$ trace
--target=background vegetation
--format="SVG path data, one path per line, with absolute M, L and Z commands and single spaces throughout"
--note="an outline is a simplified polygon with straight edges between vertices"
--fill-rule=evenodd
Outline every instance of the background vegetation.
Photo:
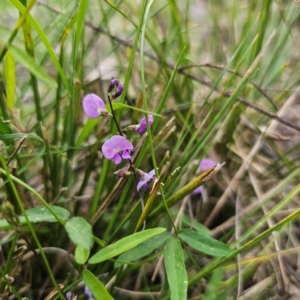
M 1 185 L 0 198 L 0 299 L 63 299 L 68 291 L 74 294 L 68 298 L 86 299 L 83 286 L 88 286 L 95 299 L 300 299 L 299 262 L 299 161 L 300 126 L 299 117 L 299 22 L 300 6 L 291 1 L 272 0 L 256 1 L 212 1 L 198 0 L 176 1 L 96 1 L 50 1 L 2 0 L 0 14 L 0 109 L 1 113 L 0 128 L 1 151 L 0 160 Z M 113 173 L 121 168 L 102 156 L 101 145 L 113 135 L 118 134 L 115 123 L 107 116 L 89 120 L 82 108 L 83 95 L 94 92 L 108 104 L 107 89 L 113 76 L 124 85 L 124 91 L 113 107 L 118 121 L 135 148 L 133 159 L 135 167 L 147 172 L 157 167 L 157 181 L 141 196 L 147 204 L 142 215 L 139 195 L 133 176 L 120 179 Z M 126 131 L 128 125 L 138 123 L 146 113 L 154 114 L 154 123 L 144 136 Z M 217 163 L 225 163 L 221 169 L 200 170 L 198 166 L 203 157 L 212 159 Z M 201 194 L 191 193 L 199 185 L 205 186 Z M 124 160 L 121 167 L 130 168 Z

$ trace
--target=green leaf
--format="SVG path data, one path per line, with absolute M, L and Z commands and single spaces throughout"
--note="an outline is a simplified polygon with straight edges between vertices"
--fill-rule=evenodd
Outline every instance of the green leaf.
M 125 108 L 133 110 L 138 111 L 144 114 L 150 114 L 157 117 L 161 117 L 161 115 L 157 113 L 148 111 L 141 109 L 128 105 L 124 104 L 125 103 L 115 102 L 117 103 L 112 103 L 113 109 L 116 110 L 121 108 Z M 109 106 L 107 107 L 106 107 L 109 112 L 111 112 L 111 110 Z
M 28 210 L 26 210 L 26 213 L 30 222 L 34 223 L 45 222 L 57 222 L 57 220 L 51 212 L 44 206 L 39 206 Z M 61 207 L 57 206 L 54 206 L 50 205 L 51 209 L 56 213 L 59 218 L 63 220 L 67 220 L 69 217 L 69 212 L 65 209 Z M 13 227 L 5 220 L 0 220 L 0 229 L 4 230 L 5 229 L 9 229 Z M 20 225 L 23 225 L 27 223 L 26 220 L 24 216 L 20 216 L 19 221 Z
M 78 138 L 76 143 L 76 147 L 78 147 L 86 140 L 90 133 L 93 129 L 99 122 L 103 117 L 102 116 L 98 117 L 100 118 L 94 119 L 89 118 L 84 126 L 81 131 Z
M 29 14 L 26 18 L 26 19 L 32 26 L 35 29 L 41 40 L 44 44 L 58 72 L 59 72 L 63 82 L 68 91 L 70 92 L 70 88 L 68 82 L 68 81 L 60 64 L 52 47 L 47 37 L 42 29 L 33 17 Z M 23 6 L 20 1 L 16 0 L 7 0 L 18 9 L 21 14 L 24 14 L 27 8 Z
M 13 139 L 3 139 L 4 136 L 12 133 L 12 131 L 8 124 L 3 122 L 4 121 L 0 119 L 0 140 L 3 140 L 6 145 L 8 145 L 12 143 L 13 141 Z
M 194 228 L 197 232 L 198 232 L 204 235 L 209 236 L 211 235 L 211 233 L 209 229 L 207 227 L 186 215 L 187 214 L 183 214 L 181 218 L 181 221 L 186 225 L 188 225 L 184 227 Z M 178 215 L 178 211 L 174 211 L 174 214 L 172 211 L 172 216 L 173 214 L 176 216 Z
M 166 272 L 171 294 L 171 300 L 182 300 L 187 299 L 187 294 L 188 280 L 186 271 L 185 267 L 183 254 L 180 242 L 177 238 L 173 237 L 167 241 L 164 257 Z
M 85 18 L 88 8 L 89 4 L 89 0 L 81 0 L 79 6 L 79 8 L 77 18 L 75 34 L 75 39 L 73 47 L 75 57 L 72 59 L 74 59 L 73 62 L 74 62 L 78 61 L 76 60 L 81 39 L 82 39 L 82 33 L 84 26 Z
M 90 252 L 90 250 L 85 248 L 80 245 L 78 245 L 75 250 L 75 261 L 79 264 L 84 264 L 87 260 L 89 256 Z
M 154 236 L 160 234 L 167 230 L 164 228 L 155 228 L 153 229 L 149 229 L 141 232 L 135 233 L 122 239 L 121 239 L 113 244 L 109 245 L 106 247 L 97 252 L 95 255 L 90 258 L 89 263 L 91 264 L 95 264 L 106 260 L 116 256 L 128 250 L 133 248 L 138 245 Z
M 219 296 L 219 292 L 221 287 L 221 282 L 223 274 L 223 270 L 222 268 L 218 268 L 213 272 L 212 277 L 211 277 L 205 290 L 205 294 L 202 300 L 212 300 L 216 299 L 220 300 Z
M 50 87 L 55 88 L 57 87 L 57 83 L 53 78 L 49 76 L 41 66 L 37 64 L 33 58 L 24 51 L 20 50 L 21 49 L 13 45 L 10 45 L 9 48 L 13 55 L 16 60 L 31 73 L 37 77 L 39 79 L 50 86 Z
M 4 123 L 0 118 L 0 135 L 4 135 L 12 133 L 12 131 L 7 123 Z M 5 141 L 5 139 L 1 138 L 1 140 Z
M 46 148 L 44 140 L 35 134 L 26 133 L 18 133 L 1 135 L 1 131 L 0 133 L 0 140 L 6 141 L 10 142 L 13 139 L 17 138 L 21 138 L 26 137 L 26 138 L 36 140 L 42 143 L 42 148 L 40 152 L 36 153 L 35 154 L 33 159 L 27 162 L 25 166 L 19 170 L 18 171 L 18 175 L 22 174 L 25 171 L 32 165 L 41 157 L 42 157 L 46 150 Z
M 26 213 L 31 222 L 35 223 L 40 222 L 54 222 L 58 221 L 56 219 L 50 211 L 44 206 L 40 206 L 33 208 L 26 211 Z M 58 217 L 64 220 L 68 219 L 70 214 L 67 210 L 63 208 L 58 206 L 54 206 L 50 205 L 50 206 L 55 213 L 56 213 Z
M 98 300 L 112 300 L 114 299 L 108 292 L 103 284 L 88 270 L 84 270 L 82 273 L 83 280 L 95 299 Z
M 80 217 L 74 217 L 68 221 L 67 222 L 65 226 L 65 228 L 68 234 L 71 241 L 78 245 L 80 245 L 84 248 L 89 249 L 92 247 L 93 243 L 93 238 L 92 227 L 84 218 Z
M 163 233 L 155 236 L 151 238 L 137 246 L 122 254 L 118 257 L 118 261 L 115 262 L 114 266 L 115 268 L 119 267 L 125 263 L 127 263 L 136 260 L 149 254 L 162 245 L 171 237 L 171 233 L 169 232 L 165 232 Z
M 15 94 L 16 81 L 15 64 L 14 58 L 10 51 L 7 51 L 5 56 L 4 65 L 4 76 L 6 84 L 7 104 L 7 105 L 11 110 L 14 106 Z
M 233 250 L 227 246 L 227 245 L 208 236 L 202 235 L 195 231 L 187 229 L 186 229 L 178 231 L 178 235 L 181 239 L 187 243 L 193 248 L 204 253 L 208 254 L 212 256 L 221 257 L 226 256 L 231 253 L 232 253 Z

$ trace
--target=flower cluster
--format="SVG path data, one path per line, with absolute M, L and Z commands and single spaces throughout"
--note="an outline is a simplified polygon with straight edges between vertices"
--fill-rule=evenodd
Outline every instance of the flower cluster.
M 134 146 L 128 139 L 124 137 L 119 126 L 117 125 L 119 131 L 119 135 L 115 135 L 103 143 L 102 152 L 106 159 L 113 160 L 116 165 L 119 165 L 122 161 L 122 159 L 129 160 L 132 166 L 130 153 L 134 150 Z M 110 114 L 107 110 L 104 102 L 101 98 L 94 94 L 88 94 L 83 99 L 83 108 L 88 117 L 95 119 L 101 116 L 112 116 L 117 124 L 117 122 L 113 110 Z M 107 91 L 111 109 L 113 109 L 112 106 L 111 101 L 119 97 L 123 92 L 124 88 L 122 84 L 120 84 L 118 80 L 114 78 L 110 83 Z M 146 191 L 148 188 L 148 184 L 155 178 L 154 169 L 148 173 L 145 173 L 139 169 L 140 182 L 138 183 L 137 190 L 139 191 L 143 186 Z M 131 125 L 127 127 L 128 130 L 132 130 L 141 135 L 147 131 L 147 122 L 145 117 L 136 125 Z M 127 169 L 122 169 L 114 173 L 121 177 L 127 176 L 131 174 Z M 152 115 L 147 115 L 148 125 L 152 126 L 154 119 Z

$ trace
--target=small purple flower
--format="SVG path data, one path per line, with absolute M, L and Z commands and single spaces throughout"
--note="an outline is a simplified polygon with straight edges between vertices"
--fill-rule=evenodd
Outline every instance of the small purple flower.
M 141 121 L 139 125 L 136 127 L 135 131 L 139 133 L 139 134 L 143 134 L 147 129 L 147 126 L 146 119 L 144 116 Z M 149 125 L 152 126 L 153 120 L 154 119 L 152 115 L 148 115 L 148 117 Z
M 203 193 L 204 187 L 203 186 L 199 186 L 199 187 L 195 189 L 192 193 L 192 195 L 196 195 L 201 194 Z
M 209 158 L 205 158 L 201 160 L 200 164 L 200 168 L 204 171 L 205 171 L 216 166 L 218 164 L 215 161 Z
M 89 299 L 93 299 L 93 295 L 92 294 L 88 288 L 89 287 L 85 286 L 84 291 L 84 293 Z
M 116 136 L 113 136 L 107 141 L 103 144 L 102 149 L 103 154 L 106 158 L 110 160 L 114 160 L 115 164 L 117 165 L 121 163 L 122 159 L 131 159 L 129 152 L 134 150 L 134 148 L 131 142 L 129 141 L 124 137 L 119 135 L 114 135 Z
M 119 84 L 117 87 L 117 88 L 114 94 L 112 95 L 113 99 L 115 99 L 119 97 L 123 92 L 124 88 L 122 84 Z
M 108 88 L 108 93 L 112 92 L 114 88 L 118 86 L 119 84 L 118 80 L 114 78 L 113 78 L 110 83 L 110 84 Z
M 101 115 L 107 115 L 108 113 L 106 109 L 105 105 L 102 99 L 96 95 L 94 94 L 89 94 L 85 96 L 83 100 L 83 108 L 86 114 L 91 118 L 96 119 Z
M 140 170 L 137 170 L 138 175 L 139 173 L 140 179 L 140 180 L 137 186 L 137 187 L 138 192 L 141 188 L 142 187 L 144 187 L 144 190 L 147 190 L 149 187 L 149 183 L 156 178 L 154 169 L 148 173 L 146 173 Z
M 69 300 L 77 300 L 77 296 L 72 294 L 73 293 L 69 292 L 66 294 L 66 298 Z

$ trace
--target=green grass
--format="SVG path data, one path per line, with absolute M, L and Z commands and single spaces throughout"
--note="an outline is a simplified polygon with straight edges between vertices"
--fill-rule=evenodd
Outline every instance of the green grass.
M 298 117 L 299 56 L 300 50 L 298 40 L 300 6 L 293 2 L 264 0 L 260 1 L 95 1 L 28 1 L 8 0 L 3 3 L 0 13 L 0 141 L 1 145 L 0 168 L 1 177 L 0 204 L 0 242 L 2 249 L 0 260 L 0 295 L 17 299 L 62 299 L 69 290 L 80 299 L 87 299 L 82 290 L 86 284 L 97 299 L 258 299 L 290 298 L 299 292 L 296 275 L 299 271 L 296 261 L 299 254 L 299 137 L 300 129 Z M 110 108 L 107 89 L 113 76 L 125 86 L 122 95 L 112 103 L 115 120 L 107 115 L 92 121 L 85 114 L 82 107 L 83 96 L 93 92 L 104 100 L 106 107 Z M 102 155 L 102 145 L 114 135 L 120 135 L 115 119 L 134 148 L 131 163 L 125 160 L 118 166 Z M 147 173 L 154 169 L 156 177 L 147 191 L 137 192 L 138 169 Z M 143 137 L 125 128 L 130 125 L 139 123 L 149 112 L 156 116 Z M 225 163 L 220 170 L 200 170 L 199 163 L 204 158 L 210 158 L 219 163 Z M 114 172 L 125 166 L 132 176 L 118 179 Z M 191 194 L 200 185 L 205 186 L 202 194 Z M 39 218 L 35 211 L 43 212 Z

